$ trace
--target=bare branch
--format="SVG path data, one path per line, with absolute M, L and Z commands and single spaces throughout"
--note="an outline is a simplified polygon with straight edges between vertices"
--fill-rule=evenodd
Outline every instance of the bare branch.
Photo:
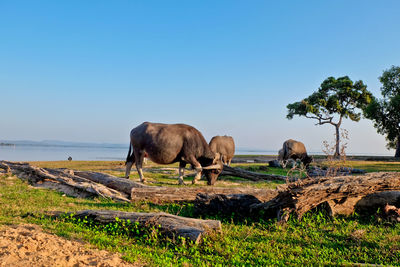
M 323 117 L 323 116 L 319 114 L 320 115 L 313 116 L 305 115 L 306 118 L 309 118 L 318 120 L 318 123 L 315 125 L 320 125 L 328 123 L 333 124 L 335 123 L 332 123 L 333 117 L 334 116 L 328 117 Z

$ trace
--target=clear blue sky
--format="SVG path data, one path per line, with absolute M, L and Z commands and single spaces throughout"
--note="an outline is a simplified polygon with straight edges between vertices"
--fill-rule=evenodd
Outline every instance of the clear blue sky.
M 314 121 L 297 117 L 290 121 L 286 119 L 286 105 L 306 97 L 316 90 L 326 77 L 347 75 L 354 80 L 363 80 L 374 94 L 378 95 L 380 86 L 378 76 L 393 65 L 400 65 L 400 1 L 185 1 L 0 1 L 0 139 L 17 140 L 23 139 L 38 140 L 52 139 L 70 141 L 129 143 L 129 130 L 144 121 L 172 123 L 180 122 L 192 125 L 199 129 L 208 140 L 215 135 L 231 134 L 239 147 L 277 150 L 287 138 L 302 140 L 311 151 L 321 151 L 323 140 L 333 140 L 334 129 L 331 125 L 316 126 Z M 342 126 L 349 131 L 348 152 L 377 153 L 393 153 L 386 150 L 384 140 L 367 119 L 357 123 L 346 120 Z

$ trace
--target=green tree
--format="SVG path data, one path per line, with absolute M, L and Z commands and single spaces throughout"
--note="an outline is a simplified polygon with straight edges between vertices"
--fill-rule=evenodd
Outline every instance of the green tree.
M 382 75 L 379 79 L 382 84 L 381 91 L 383 98 L 379 99 L 373 98 L 371 102 L 364 110 L 364 116 L 374 122 L 374 126 L 380 134 L 385 135 L 387 142 L 387 148 L 395 148 L 395 157 L 400 157 L 400 67 L 396 66 L 392 66 L 389 70 L 384 71 Z
M 361 113 L 357 111 L 364 108 L 371 101 L 372 95 L 366 88 L 368 87 L 360 80 L 354 83 L 348 76 L 338 78 L 330 77 L 323 81 L 319 89 L 308 97 L 298 102 L 287 105 L 288 113 L 286 118 L 291 119 L 296 115 L 317 120 L 317 125 L 330 124 L 335 127 L 336 144 L 335 145 L 335 156 L 340 156 L 340 128 L 343 118 L 348 118 L 354 121 L 359 121 L 361 117 Z

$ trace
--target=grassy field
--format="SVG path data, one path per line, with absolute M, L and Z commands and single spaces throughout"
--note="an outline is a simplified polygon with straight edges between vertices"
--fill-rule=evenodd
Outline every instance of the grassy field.
M 290 265 L 338 265 L 369 264 L 400 265 L 400 224 L 393 224 L 381 219 L 378 214 L 365 216 L 354 214 L 349 217 L 330 217 L 322 211 L 315 211 L 307 214 L 301 221 L 291 218 L 286 225 L 280 225 L 273 220 L 237 218 L 233 215 L 229 217 L 216 217 L 210 216 L 205 218 L 220 219 L 223 223 L 223 234 L 207 237 L 201 244 L 196 245 L 178 240 L 170 240 L 159 235 L 153 229 L 140 229 L 136 226 L 117 223 L 104 226 L 94 225 L 88 221 L 71 219 L 61 220 L 53 220 L 44 216 L 45 212 L 54 210 L 71 211 L 86 209 L 105 209 L 146 212 L 155 211 L 163 211 L 183 216 L 193 217 L 193 205 L 189 203 L 158 205 L 144 202 L 138 203 L 117 203 L 96 198 L 92 199 L 73 198 L 51 190 L 34 188 L 14 176 L 1 176 L 0 181 L 0 224 L 34 223 L 40 225 L 48 231 L 67 238 L 83 240 L 99 248 L 121 252 L 126 260 L 133 262 L 138 260 L 152 266 L 241 266 Z M 61 162 L 32 162 L 35 166 L 54 168 L 66 168 L 104 172 L 119 176 L 124 176 L 124 166 L 122 162 L 104 161 L 76 162 L 59 161 Z M 176 165 L 164 166 L 149 164 L 144 168 L 150 184 L 159 185 L 176 186 L 177 178 Z M 369 171 L 400 171 L 400 162 L 353 161 L 351 166 Z M 217 182 L 217 186 L 252 186 L 264 188 L 274 188 L 280 183 L 270 182 L 251 182 L 233 177 L 225 177 Z M 246 169 L 285 175 L 288 171 L 276 168 L 264 169 L 265 164 L 234 164 Z M 132 172 L 131 179 L 138 180 L 137 172 Z M 184 180 L 190 182 L 191 176 Z

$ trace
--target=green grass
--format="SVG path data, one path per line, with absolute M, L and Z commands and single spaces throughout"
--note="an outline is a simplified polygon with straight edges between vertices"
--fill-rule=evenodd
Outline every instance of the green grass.
M 45 229 L 63 237 L 83 240 L 99 248 L 122 253 L 127 261 L 134 262 L 139 260 L 151 266 L 218 266 L 315 265 L 349 265 L 357 263 L 392 265 L 400 265 L 400 224 L 391 224 L 375 216 L 363 217 L 356 214 L 349 217 L 330 218 L 322 210 L 306 214 L 301 221 L 291 218 L 286 225 L 278 225 L 275 220 L 237 220 L 233 217 L 223 218 L 212 216 L 202 218 L 222 219 L 223 229 L 222 234 L 209 236 L 200 244 L 196 245 L 180 240 L 172 240 L 157 234 L 156 229 L 141 228 L 122 222 L 118 222 L 104 226 L 94 224 L 87 220 L 61 219 L 51 219 L 43 215 L 48 211 L 59 210 L 70 212 L 86 209 L 106 209 L 142 212 L 152 212 L 163 211 L 189 217 L 193 216 L 193 203 L 158 205 L 146 202 L 134 203 L 116 203 L 99 199 L 81 199 L 65 196 L 61 193 L 45 189 L 36 189 L 15 177 L 1 176 L 0 181 L 0 224 L 34 223 L 40 225 Z M 62 167 L 109 172 L 122 176 L 124 167 L 120 162 L 41 162 L 34 165 L 53 168 Z M 268 188 L 279 184 L 265 182 L 255 183 L 227 177 L 221 183 L 225 186 L 238 186 L 249 185 Z M 173 174 L 147 173 L 150 180 L 156 183 L 174 186 L 176 179 Z M 400 171 L 399 165 L 368 162 L 356 162 L 358 168 L 365 166 L 381 170 Z M 240 164 L 242 168 L 258 170 L 262 164 Z M 286 170 L 271 168 L 267 172 L 284 175 Z M 160 168 L 150 164 L 149 168 Z M 133 179 L 138 179 L 136 175 Z
M 70 161 L 55 161 L 53 162 L 43 161 L 41 162 L 31 162 L 32 165 L 44 168 L 66 168 L 85 171 L 95 171 L 102 172 L 114 175 L 118 177 L 125 177 L 125 164 L 121 161 Z M 178 181 L 178 163 L 167 165 L 160 165 L 150 162 L 143 167 L 144 175 L 148 184 L 158 186 L 179 186 Z M 238 186 L 238 184 L 245 186 L 254 186 L 260 188 L 268 188 L 275 189 L 278 184 L 282 184 L 281 181 L 274 182 L 268 181 L 253 182 L 242 178 L 229 176 L 226 176 L 218 178 L 217 186 L 226 187 Z M 241 163 L 239 164 L 232 164 L 233 167 L 239 167 L 247 170 L 270 174 L 288 175 L 287 174 L 289 170 L 280 168 L 269 168 L 269 166 L 267 171 L 259 169 L 266 166 L 266 164 L 258 163 Z M 196 171 L 190 170 L 188 165 L 185 174 L 184 181 L 189 187 Z M 129 178 L 135 181 L 139 181 L 139 176 L 134 166 L 133 167 Z M 198 185 L 205 186 L 206 182 L 204 179 L 198 182 Z
M 392 162 L 372 161 L 349 161 L 348 164 L 350 167 L 355 168 L 363 169 L 368 172 L 388 171 L 391 172 L 399 172 L 400 170 L 400 162 Z
M 318 164 L 322 166 L 337 167 L 347 167 L 351 168 L 362 169 L 366 171 L 367 172 L 400 172 L 400 162 L 374 161 L 351 160 L 342 161 L 344 160 L 340 161 L 323 161 Z

